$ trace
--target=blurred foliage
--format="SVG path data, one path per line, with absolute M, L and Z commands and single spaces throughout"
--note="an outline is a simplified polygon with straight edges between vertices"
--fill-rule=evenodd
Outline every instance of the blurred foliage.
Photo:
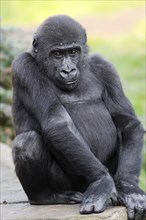
M 144 125 L 145 107 L 145 41 L 144 37 L 140 38 L 133 34 L 132 34 L 125 37 L 114 39 L 114 41 L 111 40 L 99 39 L 90 40 L 89 45 L 91 45 L 91 51 L 101 53 L 113 63 L 118 71 L 119 74 L 126 94 L 129 98 L 133 105 L 136 112 L 143 123 Z
M 11 63 L 14 57 L 23 51 L 25 51 L 30 47 L 32 35 L 28 30 L 25 32 L 19 29 L 9 27 L 13 24 L 19 26 L 33 28 L 33 25 L 37 25 L 49 16 L 56 14 L 68 14 L 74 17 L 88 17 L 97 15 L 110 15 L 121 12 L 123 10 L 134 10 L 145 5 L 145 0 L 137 0 L 117 1 L 113 0 L 95 1 L 73 1 L 51 0 L 47 1 L 17 0 L 1 0 L 1 15 L 3 27 L 1 30 L 1 42 L 0 51 L 1 49 L 0 60 L 1 64 L 0 69 L 1 78 L 0 79 L 0 94 L 1 104 L 0 109 L 1 141 L 10 144 L 14 136 L 14 131 L 12 128 L 11 105 L 12 101 L 12 92 L 11 69 Z M 146 101 L 145 92 L 145 25 L 144 21 L 138 21 L 132 29 L 115 37 L 113 36 L 98 36 L 93 33 L 88 40 L 91 52 L 97 52 L 108 58 L 113 63 L 114 63 L 119 72 L 124 90 L 129 99 L 130 99 L 139 118 L 145 127 L 145 99 Z M 146 145 L 143 152 L 143 167 L 140 178 L 140 185 L 146 192 Z
M 134 0 L 135 1 L 128 0 L 124 1 L 106 0 L 102 1 L 102 0 L 95 1 L 77 0 L 79 1 L 65 0 L 48 0 L 50 1 L 42 0 L 20 0 L 22 1 L 16 0 L 1 0 L 1 6 L 2 10 L 1 12 L 2 20 L 2 24 L 6 25 L 7 24 L 14 23 L 17 25 L 32 25 L 37 24 L 41 22 L 49 16 L 56 14 L 68 14 L 71 16 L 81 16 L 88 15 L 105 14 L 109 13 L 118 12 L 124 9 L 136 8 L 144 5 L 146 1 L 142 0 L 138 1 Z
M 7 90 L 2 87 L 0 89 L 0 99 L 2 103 L 5 103 L 12 104 L 12 90 Z M 8 83 L 9 85 L 11 81 L 11 78 Z M 5 80 L 5 84 L 3 83 L 5 85 L 7 85 L 7 83 Z
M 0 137 L 1 141 L 10 144 L 14 138 L 14 131 L 12 128 L 13 126 L 11 113 L 12 95 L 12 81 L 11 64 L 14 57 L 23 51 L 27 49 L 28 44 L 27 37 L 22 45 L 20 39 L 24 36 L 24 32 L 19 29 L 15 28 L 6 28 L 2 27 L 0 31 L 1 31 L 0 58 L 0 103 L 1 101 L 0 108 Z

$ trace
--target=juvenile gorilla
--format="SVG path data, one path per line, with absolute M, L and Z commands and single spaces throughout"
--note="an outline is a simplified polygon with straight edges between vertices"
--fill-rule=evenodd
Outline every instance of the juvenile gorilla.
M 115 69 L 111 64 L 98 54 L 89 56 L 86 41 L 86 34 L 84 29 L 78 22 L 67 16 L 60 15 L 51 17 L 44 22 L 38 29 L 34 37 L 32 51 L 21 54 L 13 63 L 13 83 L 14 89 L 13 110 L 14 122 L 16 130 L 16 136 L 13 149 L 13 157 L 17 175 L 28 197 L 30 204 L 81 203 L 80 212 L 82 214 L 104 212 L 109 198 L 115 203 L 117 197 L 119 202 L 127 207 L 129 218 L 137 220 L 144 219 L 146 211 L 146 195 L 138 186 L 138 181 L 141 165 L 141 154 L 143 143 L 143 129 L 135 114 L 131 105 L 125 96 L 118 76 Z

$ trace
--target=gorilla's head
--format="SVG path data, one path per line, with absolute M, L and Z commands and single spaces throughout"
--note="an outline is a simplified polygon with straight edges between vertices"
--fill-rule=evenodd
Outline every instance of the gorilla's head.
M 45 21 L 43 23 L 38 29 L 34 37 L 33 44 L 33 54 L 38 64 L 48 76 L 54 83 L 58 88 L 70 90 L 74 88 L 78 85 L 79 78 L 85 63 L 87 51 L 88 51 L 86 43 L 87 39 L 86 37 L 86 33 L 84 29 L 78 22 L 71 18 L 67 16 L 63 15 L 54 16 L 49 18 Z

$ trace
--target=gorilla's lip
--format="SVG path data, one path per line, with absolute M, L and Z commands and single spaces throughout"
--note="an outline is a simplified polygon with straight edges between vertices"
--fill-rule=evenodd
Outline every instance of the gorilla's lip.
M 70 81 L 72 80 L 69 81 L 65 81 L 66 86 L 67 85 L 70 85 L 75 83 L 79 80 L 77 79 L 75 80 Z

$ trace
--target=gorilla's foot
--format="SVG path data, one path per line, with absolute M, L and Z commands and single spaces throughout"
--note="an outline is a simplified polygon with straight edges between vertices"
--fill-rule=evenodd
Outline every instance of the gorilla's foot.
M 90 184 L 90 185 L 85 192 L 83 196 L 83 198 L 80 209 L 80 213 L 82 214 L 99 213 L 104 211 L 105 210 L 110 199 L 115 200 L 117 199 L 117 195 L 114 183 L 111 177 L 109 176 L 105 176 L 105 177 L 101 179 Z
M 81 194 L 83 193 L 71 191 L 64 191 L 66 192 L 55 194 L 56 193 L 48 194 L 41 194 L 37 195 L 28 201 L 32 205 L 39 205 L 56 204 L 72 204 L 81 203 L 83 195 Z

